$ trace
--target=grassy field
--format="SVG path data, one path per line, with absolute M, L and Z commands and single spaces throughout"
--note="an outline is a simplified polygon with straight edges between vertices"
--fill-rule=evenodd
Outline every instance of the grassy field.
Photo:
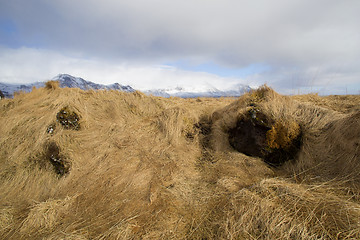
M 78 89 L 58 88 L 56 82 L 49 82 L 45 88 L 35 89 L 30 93 L 19 93 L 12 99 L 1 99 L 0 107 L 0 239 L 295 239 L 360 239 L 360 96 L 335 96 L 321 97 L 317 95 L 283 96 L 264 86 L 239 98 L 199 99 L 164 98 L 147 96 L 139 92 L 129 93 L 114 91 L 83 91 Z

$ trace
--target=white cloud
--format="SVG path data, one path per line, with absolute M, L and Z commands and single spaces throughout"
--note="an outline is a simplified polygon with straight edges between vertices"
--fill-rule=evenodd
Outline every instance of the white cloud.
M 0 51 L 0 82 L 19 83 L 28 83 L 48 80 L 60 73 L 66 73 L 83 78 L 90 81 L 107 84 L 117 82 L 128 85 L 140 90 L 159 88 L 164 88 L 176 85 L 187 86 L 195 86 L 211 85 L 220 89 L 228 87 L 235 83 L 241 83 L 242 79 L 226 78 L 220 77 L 216 75 L 203 72 L 184 71 L 170 66 L 160 66 L 137 65 L 121 62 L 119 63 L 102 61 L 98 59 L 84 59 L 65 56 L 53 51 L 27 48 L 11 49 L 2 48 Z
M 59 72 L 66 72 L 93 80 L 106 76 L 109 81 L 130 81 L 144 88 L 149 83 L 160 81 L 171 84 L 176 81 L 184 81 L 193 77 L 223 81 L 234 81 L 203 73 L 190 73 L 176 69 L 164 69 L 161 65 L 168 62 L 186 61 L 192 63 L 211 62 L 225 68 L 241 69 L 252 64 L 264 64 L 271 67 L 271 71 L 246 77 L 252 83 L 267 83 L 283 91 L 309 85 L 336 88 L 340 86 L 353 86 L 360 88 L 360 33 L 359 29 L 360 15 L 360 0 L 319 0 L 315 1 L 307 0 L 259 0 L 255 1 L 235 0 L 212 1 L 206 0 L 181 1 L 157 0 L 105 0 L 101 1 L 91 0 L 55 0 L 51 1 L 41 0 L 26 1 L 22 0 L 14 0 L 0 2 L 0 16 L 12 20 L 17 29 L 13 35 L 19 47 L 38 48 L 35 52 L 23 49 L 22 54 L 31 54 L 34 61 L 31 68 L 19 71 L 7 61 L 2 68 L 1 78 L 13 79 L 23 77 L 23 81 L 34 76 L 50 77 Z M 37 55 L 40 51 L 42 56 L 49 54 L 54 58 L 47 62 Z M 138 79 L 147 76 L 147 81 Z M 39 66 L 34 66 L 37 60 Z
M 266 62 L 270 64 L 283 63 L 283 62 L 308 65 L 321 63 L 333 58 L 359 60 L 360 36 L 358 29 L 360 2 L 356 0 L 337 1 L 333 0 L 295 0 L 291 1 L 279 0 L 270 1 L 266 0 L 252 1 L 227 0 L 219 1 L 196 0 L 192 1 L 144 0 L 120 1 L 106 0 L 102 1 L 86 0 L 71 1 L 67 0 L 57 0 L 51 1 L 37 0 L 31 1 L 13 0 L 5 4 L 2 15 L 14 18 L 23 42 L 30 45 L 35 43 L 44 45 L 45 47 L 80 55 L 122 59 L 129 60 L 157 62 L 176 60 L 179 58 L 212 59 L 223 65 L 242 67 L 255 62 Z

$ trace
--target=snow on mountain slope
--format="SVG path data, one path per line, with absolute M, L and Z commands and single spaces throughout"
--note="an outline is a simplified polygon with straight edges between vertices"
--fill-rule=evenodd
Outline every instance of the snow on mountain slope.
M 108 85 L 98 84 L 76 77 L 66 74 L 60 74 L 55 77 L 51 80 L 59 81 L 61 89 L 66 87 L 71 88 L 79 88 L 83 90 L 91 90 L 89 89 L 98 90 L 102 89 L 107 90 L 116 90 L 128 92 L 133 92 L 135 91 L 132 87 L 128 86 L 124 86 L 117 83 L 112 84 Z M 31 91 L 33 87 L 39 88 L 44 86 L 46 82 L 38 82 L 30 84 L 16 84 L 0 83 L 0 89 L 3 93 L 5 97 L 9 98 L 13 97 L 14 92 L 22 91 L 29 92 Z
M 192 87 L 182 87 L 178 86 L 174 88 L 159 89 L 155 89 L 144 91 L 146 94 L 155 96 L 168 97 L 174 96 L 175 97 L 189 98 L 200 97 L 238 97 L 251 90 L 249 86 L 241 84 L 237 84 L 228 88 L 220 90 L 220 89 L 210 86 L 211 85 Z
M 74 88 L 79 88 L 83 90 L 91 90 L 89 89 L 98 90 L 102 89 L 107 90 L 117 90 L 129 92 L 133 92 L 135 91 L 132 87 L 128 86 L 124 86 L 117 83 L 106 85 L 94 83 L 90 81 L 87 81 L 81 78 L 70 76 L 72 75 L 64 74 L 60 74 L 55 77 L 51 80 L 56 80 L 60 82 L 60 87 L 65 88 L 63 87 Z
M 31 91 L 33 87 L 43 87 L 44 85 L 44 83 L 38 82 L 37 83 L 27 84 L 26 85 L 22 84 L 16 84 L 0 83 L 0 89 L 3 94 L 4 94 L 5 98 L 9 98 L 13 97 L 14 92 L 25 91 L 25 92 L 29 92 Z
M 241 84 L 236 84 L 229 87 L 220 89 L 205 83 L 198 84 L 179 86 L 160 89 L 143 90 L 144 94 L 165 97 L 171 97 L 171 96 L 184 98 L 205 97 L 238 97 L 251 90 L 249 86 Z M 116 90 L 128 92 L 134 92 L 135 90 L 130 86 L 124 86 L 118 83 L 107 85 L 99 84 L 88 81 L 78 77 L 74 77 L 68 74 L 59 74 L 51 80 L 59 81 L 60 87 L 65 88 L 65 87 L 72 88 L 79 88 L 83 90 L 98 90 L 102 89 L 107 90 Z M 21 91 L 30 92 L 33 87 L 39 88 L 44 86 L 46 82 L 39 82 L 25 85 L 23 84 L 12 84 L 0 83 L 0 89 L 7 98 L 13 97 L 14 92 Z

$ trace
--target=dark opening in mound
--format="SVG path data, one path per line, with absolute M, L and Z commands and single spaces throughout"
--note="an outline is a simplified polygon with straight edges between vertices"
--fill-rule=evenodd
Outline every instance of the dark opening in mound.
M 283 122 L 281 121 L 275 122 L 271 124 L 267 122 L 263 116 L 259 117 L 259 115 L 255 116 L 253 112 L 249 112 L 249 115 L 237 121 L 235 128 L 229 130 L 229 143 L 236 150 L 249 156 L 258 157 L 262 158 L 267 164 L 274 166 L 279 166 L 287 161 L 295 158 L 301 146 L 301 130 L 299 125 L 292 121 Z
M 60 150 L 58 146 L 55 142 L 49 142 L 46 146 L 45 159 L 49 161 L 53 166 L 55 171 L 57 174 L 62 176 L 68 173 L 70 169 L 70 165 L 68 161 L 66 161 L 65 157 L 61 155 Z
M 78 115 L 74 112 L 70 110 L 66 107 L 63 107 L 57 114 L 57 121 L 66 129 L 78 130 L 80 129 L 80 125 L 79 121 L 80 119 Z
M 259 125 L 250 120 L 239 120 L 235 128 L 229 131 L 229 141 L 230 145 L 238 151 L 243 153 L 249 156 L 261 157 L 263 158 L 265 156 L 264 149 L 265 151 L 267 146 L 266 141 L 266 133 L 271 129 L 265 126 Z

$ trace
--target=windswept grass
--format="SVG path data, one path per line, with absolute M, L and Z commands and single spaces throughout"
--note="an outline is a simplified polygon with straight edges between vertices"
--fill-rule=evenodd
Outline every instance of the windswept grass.
M 48 82 L 45 88 L 35 89 L 29 94 L 19 93 L 12 99 L 1 99 L 0 107 L 0 239 L 360 239 L 360 155 L 359 138 L 360 132 L 359 95 L 340 98 L 312 96 L 282 96 L 265 86 L 240 98 L 198 99 L 163 98 L 146 96 L 140 92 L 128 93 L 113 91 L 83 91 L 78 89 L 60 88 L 53 82 Z M 286 155 L 286 161 L 273 168 L 260 157 L 249 156 L 234 149 L 229 142 L 229 137 L 240 122 L 249 119 L 258 125 L 265 124 L 266 133 L 259 132 L 260 146 L 268 152 L 284 151 L 297 139 L 301 144 L 297 150 Z M 74 123 L 75 119 L 77 128 L 67 127 L 63 123 Z

